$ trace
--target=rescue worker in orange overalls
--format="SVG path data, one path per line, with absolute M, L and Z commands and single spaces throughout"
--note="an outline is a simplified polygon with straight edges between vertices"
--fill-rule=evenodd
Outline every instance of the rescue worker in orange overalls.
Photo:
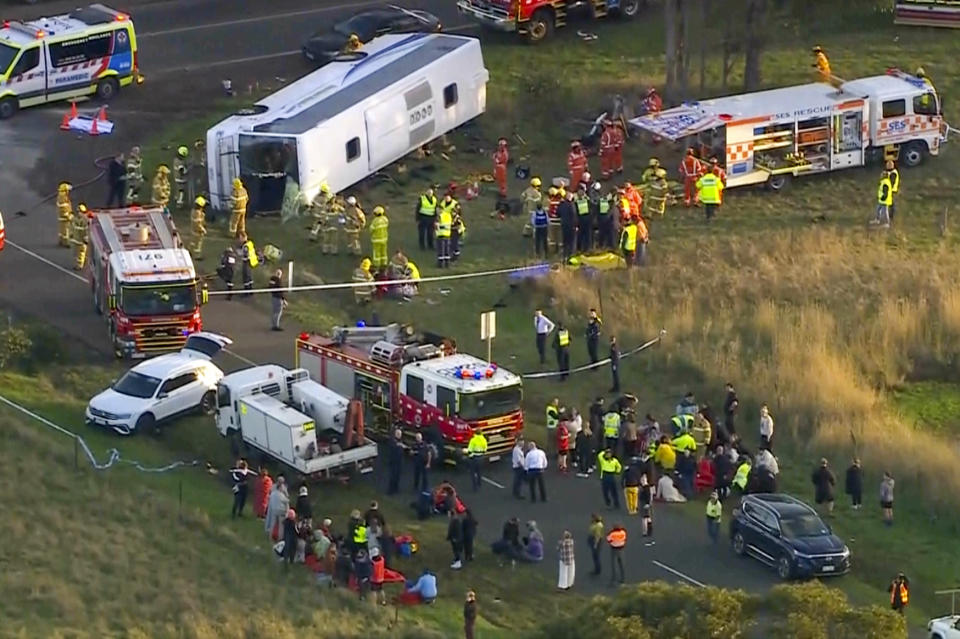
M 720 166 L 717 158 L 713 157 L 710 161 L 711 167 L 711 171 L 719 178 L 723 188 L 720 192 L 721 205 L 722 203 L 723 193 L 727 185 L 727 177 L 724 169 Z
M 608 120 L 604 120 L 602 124 L 603 130 L 600 139 L 600 145 L 599 152 L 601 163 L 601 176 L 604 180 L 608 179 L 612 176 L 614 169 L 614 155 L 615 135 L 612 121 Z
M 569 186 L 571 190 L 578 190 L 584 175 L 588 170 L 588 164 L 586 155 L 579 140 L 573 140 L 570 145 L 570 150 L 567 157 L 567 166 L 570 179 Z
M 507 165 L 509 161 L 509 152 L 507 138 L 500 138 L 498 141 L 498 146 L 493 155 L 494 171 L 494 176 L 497 183 L 500 197 L 507 198 Z
M 696 200 L 696 183 L 700 176 L 703 170 L 701 161 L 696 156 L 693 148 L 688 148 L 685 156 L 680 165 L 679 169 L 680 175 L 683 179 L 684 183 L 684 203 L 689 208 Z
M 662 109 L 662 100 L 655 87 L 650 87 L 642 103 L 644 110 L 646 114 L 658 114 Z
M 822 82 L 831 83 L 832 74 L 829 61 L 823 49 L 819 46 L 815 46 L 812 50 L 815 60 L 812 66 L 816 68 L 819 77 Z
M 625 194 L 629 201 L 630 205 L 630 213 L 632 217 L 636 218 L 641 215 L 643 203 L 643 194 L 628 181 L 624 185 Z
M 613 145 L 612 170 L 619 174 L 623 172 L 623 150 L 626 137 L 622 122 L 618 121 L 613 124 Z

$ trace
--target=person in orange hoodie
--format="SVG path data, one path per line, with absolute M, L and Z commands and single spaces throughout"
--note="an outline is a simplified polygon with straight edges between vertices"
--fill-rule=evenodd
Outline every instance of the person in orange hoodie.
M 386 605 L 386 595 L 383 588 L 385 579 L 385 561 L 378 547 L 373 547 L 370 552 L 371 573 L 370 584 L 371 591 L 373 592 L 377 602 L 381 605 Z
M 570 178 L 569 188 L 574 191 L 578 189 L 583 177 L 584 173 L 588 171 L 588 163 L 586 155 L 579 140 L 573 140 L 570 146 L 570 150 L 567 157 L 567 165 Z
M 631 215 L 638 217 L 641 215 L 643 204 L 643 196 L 641 192 L 628 181 L 624 185 L 625 193 L 630 203 L 630 207 Z
M 259 470 L 259 476 L 254 489 L 254 502 L 253 502 L 255 514 L 258 518 L 263 519 L 266 517 L 268 501 L 273 485 L 273 481 L 266 468 L 262 467 Z

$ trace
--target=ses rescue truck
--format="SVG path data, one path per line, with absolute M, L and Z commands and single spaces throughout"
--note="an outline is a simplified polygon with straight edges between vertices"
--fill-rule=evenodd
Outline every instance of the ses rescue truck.
M 546 39 L 555 29 L 566 26 L 568 17 L 576 13 L 584 13 L 595 19 L 613 15 L 627 19 L 632 19 L 638 15 L 642 6 L 647 4 L 646 0 L 459 0 L 457 4 L 459 12 L 488 28 L 506 32 L 515 32 L 523 36 L 531 43 L 538 43 Z
M 725 162 L 727 188 L 765 183 L 772 190 L 784 189 L 790 177 L 860 166 L 886 158 L 897 159 L 906 167 L 918 166 L 928 155 L 937 156 L 949 129 L 943 119 L 940 99 L 933 87 L 922 79 L 892 68 L 886 74 L 843 82 L 837 87 L 822 82 L 714 99 L 688 104 L 630 120 L 632 126 L 673 141 L 686 140 L 688 146 L 700 149 L 702 158 L 715 157 Z
M 409 440 L 417 431 L 424 430 L 425 438 L 442 447 L 444 460 L 455 460 L 460 457 L 474 431 L 480 430 L 488 441 L 488 459 L 493 462 L 509 452 L 523 427 L 521 378 L 509 371 L 470 355 L 456 352 L 456 345 L 451 340 L 432 335 L 414 336 L 410 327 L 393 324 L 383 327 L 335 328 L 331 338 L 301 333 L 296 343 L 297 363 L 325 386 L 345 396 L 358 398 L 364 406 L 365 423 L 370 430 L 385 437 L 394 427 L 401 428 Z
M 301 369 L 289 370 L 276 365 L 264 365 L 241 370 L 226 376 L 218 383 L 216 418 L 217 429 L 223 437 L 235 437 L 233 454 L 248 456 L 251 448 L 259 456 L 272 458 L 308 477 L 324 477 L 340 470 L 355 470 L 361 473 L 370 472 L 378 451 L 376 443 L 356 431 L 348 416 L 349 399 L 311 380 L 308 371 Z
M 94 211 L 89 223 L 90 281 L 96 312 L 106 317 L 117 357 L 138 358 L 162 352 L 181 350 L 188 335 L 202 329 L 200 306 L 207 301 L 206 288 L 197 276 L 189 251 L 183 247 L 177 230 L 162 208 L 126 208 Z
M 94 94 L 103 101 L 111 100 L 121 88 L 142 80 L 138 72 L 137 47 L 134 26 L 128 15 L 100 4 L 93 4 L 86 8 L 79 8 L 69 14 L 40 19 L 28 22 L 4 21 L 0 30 L 0 118 L 10 118 L 19 108 Z
M 960 28 L 960 0 L 896 0 L 894 11 L 894 23 L 900 25 L 946 27 Z

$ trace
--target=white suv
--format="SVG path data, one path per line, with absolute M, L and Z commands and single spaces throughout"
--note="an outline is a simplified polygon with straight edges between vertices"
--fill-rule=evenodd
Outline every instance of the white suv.
M 85 421 L 89 424 L 110 428 L 122 435 L 129 435 L 136 431 L 151 430 L 159 423 L 196 410 L 204 414 L 212 414 L 216 408 L 216 387 L 224 374 L 210 359 L 233 341 L 228 338 L 208 332 L 197 332 L 188 337 L 182 351 L 143 361 L 129 370 L 108 389 L 100 393 L 90 400 L 85 413 Z
M 933 619 L 928 622 L 928 635 L 930 639 L 960 639 L 960 615 L 949 615 L 942 617 Z

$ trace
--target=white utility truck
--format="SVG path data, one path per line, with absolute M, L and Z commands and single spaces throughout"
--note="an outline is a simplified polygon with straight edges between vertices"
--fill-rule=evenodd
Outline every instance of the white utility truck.
M 348 423 L 348 399 L 311 380 L 305 369 L 290 370 L 277 365 L 262 365 L 242 370 L 225 376 L 218 385 L 217 395 L 216 424 L 221 435 L 235 438 L 238 453 L 253 450 L 259 456 L 274 459 L 308 477 L 326 477 L 336 471 L 355 470 L 361 473 L 370 472 L 378 451 L 375 443 L 364 436 L 356 437 Z
M 898 159 L 902 166 L 912 167 L 920 164 L 926 157 L 939 155 L 942 143 L 947 139 L 948 127 L 942 118 L 942 104 L 935 88 L 924 79 L 890 68 L 885 74 L 842 82 L 837 86 L 825 83 L 814 83 L 700 101 L 631 119 L 629 125 L 661 138 L 685 142 L 687 147 L 697 149 L 704 160 L 716 156 L 727 172 L 727 188 L 765 183 L 772 191 L 784 188 L 791 177 L 861 166 L 887 158 Z
M 228 206 L 233 178 L 240 177 L 249 193 L 249 212 L 283 212 L 288 201 L 311 201 L 325 182 L 336 194 L 485 112 L 488 75 L 478 40 L 456 34 L 385 34 L 326 65 L 215 125 L 207 133 L 209 191 L 214 208 Z

